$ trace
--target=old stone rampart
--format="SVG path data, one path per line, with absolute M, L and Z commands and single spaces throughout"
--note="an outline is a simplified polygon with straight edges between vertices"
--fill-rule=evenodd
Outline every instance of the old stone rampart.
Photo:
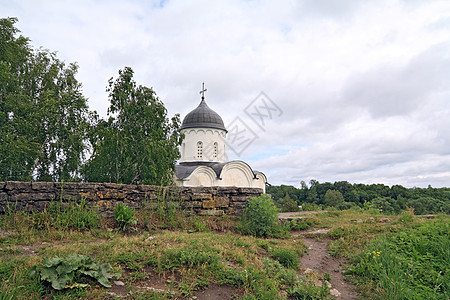
M 96 206 L 100 212 L 110 215 L 118 203 L 123 203 L 136 209 L 154 206 L 163 201 L 169 201 L 175 203 L 185 210 L 204 215 L 220 215 L 224 214 L 235 215 L 240 215 L 247 201 L 252 197 L 262 195 L 262 189 L 256 188 L 221 187 L 164 187 L 145 185 L 130 185 L 110 183 L 66 183 L 44 182 L 23 182 L 9 181 L 0 183 L 0 212 L 11 211 L 39 211 L 49 207 L 51 202 L 60 201 L 64 203 L 84 200 L 90 205 Z

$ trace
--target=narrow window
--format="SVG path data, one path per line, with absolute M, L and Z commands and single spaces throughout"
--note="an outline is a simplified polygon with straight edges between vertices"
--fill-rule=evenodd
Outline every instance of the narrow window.
M 214 144 L 214 149 L 213 156 L 216 160 L 218 156 L 218 144 L 216 141 Z
M 203 157 L 203 144 L 200 140 L 197 144 L 197 157 L 198 159 L 202 159 Z

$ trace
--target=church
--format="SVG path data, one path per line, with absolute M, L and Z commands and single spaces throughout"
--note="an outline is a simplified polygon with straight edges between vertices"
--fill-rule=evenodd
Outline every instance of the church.
M 261 188 L 265 194 L 265 186 L 267 182 L 266 176 L 261 172 L 252 169 L 247 163 L 238 160 L 226 162 L 226 137 L 227 131 L 224 125 L 222 118 L 206 104 L 204 94 L 206 90 L 203 85 L 201 101 L 197 108 L 188 113 L 183 120 L 181 130 L 185 137 L 181 147 L 181 158 L 175 167 L 175 185 L 192 187 L 201 186 L 207 187 L 218 186 L 233 186 L 238 187 Z

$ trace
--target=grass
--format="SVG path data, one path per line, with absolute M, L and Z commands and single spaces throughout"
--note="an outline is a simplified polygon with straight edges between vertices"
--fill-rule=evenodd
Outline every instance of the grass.
M 349 269 L 349 273 L 354 274 L 361 285 L 368 287 L 365 293 L 375 292 L 382 299 L 450 299 L 450 224 L 447 217 L 445 222 L 438 221 L 412 224 L 411 228 L 402 228 L 394 233 L 384 233 L 371 242 L 367 246 L 362 252 L 352 258 L 353 264 Z
M 189 216 L 164 201 L 164 207 L 141 209 L 136 211 L 137 224 L 128 226 L 128 230 L 124 233 L 113 219 L 101 217 L 89 210 L 83 208 L 82 203 L 73 203 L 70 209 L 76 221 L 69 221 L 70 226 L 63 225 L 61 221 L 66 220 L 68 211 L 57 207 L 40 213 L 9 212 L 0 216 L 0 299 L 103 299 L 112 297 L 107 292 L 119 293 L 126 299 L 172 299 L 193 297 L 197 291 L 213 286 L 230 286 L 240 299 L 325 299 L 330 296 L 327 286 L 318 287 L 314 282 L 327 280 L 326 274 L 315 274 L 315 279 L 302 273 L 298 259 L 307 251 L 300 238 L 261 238 L 240 235 L 236 231 L 237 220 L 229 216 L 217 217 Z M 431 220 L 419 219 L 407 213 L 390 218 L 389 223 L 377 223 L 386 216 L 351 210 L 312 215 L 297 224 L 284 226 L 292 230 L 312 230 L 320 228 L 332 228 L 326 238 L 331 239 L 329 250 L 334 256 L 349 258 L 352 264 L 349 270 L 365 297 L 385 299 L 403 299 L 399 296 L 408 289 L 414 291 L 419 290 L 429 294 L 408 294 L 414 299 L 425 299 L 433 292 L 445 299 L 448 294 L 448 267 L 449 263 L 448 226 L 449 216 L 443 216 Z M 57 291 L 44 282 L 29 276 L 32 267 L 43 262 L 45 257 L 65 257 L 72 254 L 80 254 L 95 258 L 96 261 L 111 264 L 113 273 L 122 273 L 120 280 L 126 284 L 120 291 L 116 288 L 108 289 L 92 282 L 88 288 Z M 373 272 L 381 270 L 379 263 L 386 270 L 385 275 Z M 157 286 L 157 290 L 148 290 L 145 286 Z M 82 223 L 78 220 L 95 220 Z

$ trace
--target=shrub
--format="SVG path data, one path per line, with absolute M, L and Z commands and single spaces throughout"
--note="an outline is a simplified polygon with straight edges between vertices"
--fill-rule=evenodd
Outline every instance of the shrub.
M 266 193 L 258 197 L 254 197 L 249 200 L 246 207 L 243 212 L 238 229 L 243 234 L 252 235 L 258 237 L 281 237 L 286 231 L 278 222 L 277 210 L 271 199 Z
M 135 211 L 135 209 L 126 205 L 119 203 L 116 207 L 114 211 L 114 218 L 118 225 L 121 230 L 125 231 L 128 225 L 135 225 L 137 224 L 137 220 L 135 216 L 134 217 Z
M 305 202 L 301 204 L 301 206 L 303 211 L 312 211 L 321 210 L 323 209 L 322 205 L 321 205 L 314 203 L 309 203 Z

